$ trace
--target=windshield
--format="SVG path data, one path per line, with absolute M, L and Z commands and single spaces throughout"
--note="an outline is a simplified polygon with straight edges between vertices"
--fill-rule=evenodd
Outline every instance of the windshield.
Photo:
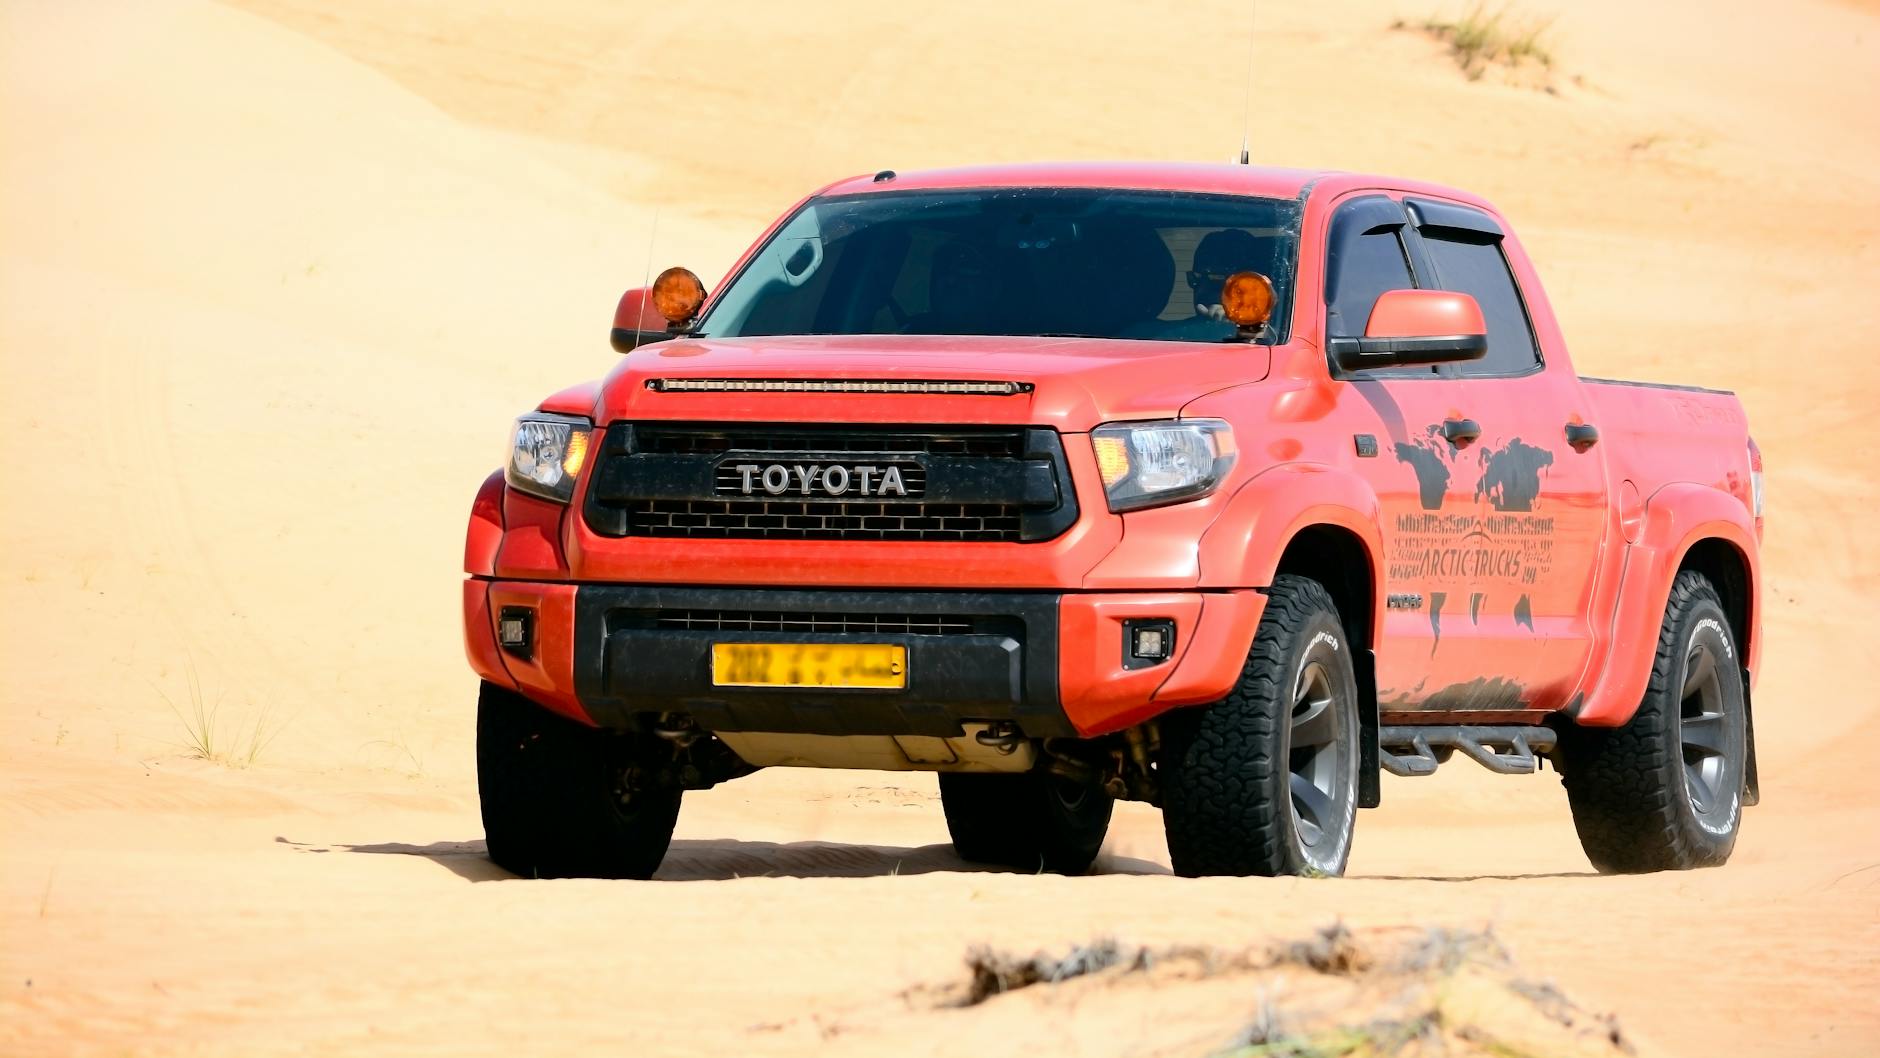
M 812 334 L 1079 336 L 1205 342 L 1234 340 L 1237 328 L 1218 316 L 1222 282 L 1235 271 L 1254 270 L 1272 279 L 1277 300 L 1262 342 L 1283 341 L 1295 262 L 1299 208 L 1296 201 L 1180 192 L 1045 188 L 1001 188 L 850 195 L 812 200 L 790 218 L 727 285 L 699 325 L 699 333 L 722 337 Z

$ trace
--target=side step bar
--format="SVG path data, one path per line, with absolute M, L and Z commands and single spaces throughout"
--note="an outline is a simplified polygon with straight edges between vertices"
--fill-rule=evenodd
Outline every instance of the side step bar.
M 1449 754 L 1438 755 L 1438 750 L 1459 750 L 1491 771 L 1502 774 L 1531 774 L 1538 770 L 1539 756 L 1552 749 L 1557 741 L 1557 734 L 1549 728 L 1537 726 L 1439 726 L 1391 725 L 1379 729 L 1380 765 L 1385 771 L 1398 776 L 1418 776 L 1432 774 Z

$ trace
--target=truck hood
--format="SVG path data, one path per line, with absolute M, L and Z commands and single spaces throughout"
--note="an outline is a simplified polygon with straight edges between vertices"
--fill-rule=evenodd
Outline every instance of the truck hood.
M 1074 338 L 894 336 L 883 335 L 676 339 L 633 350 L 602 382 L 594 410 L 598 423 L 624 418 L 788 422 L 881 422 L 1030 423 L 1078 433 L 1108 420 L 1173 417 L 1183 405 L 1206 393 L 1263 379 L 1269 370 L 1271 348 L 1257 345 Z M 1013 383 L 992 393 L 956 393 L 941 385 L 914 392 L 831 392 L 814 385 L 819 382 L 851 384 L 864 381 Z M 808 386 L 755 389 L 753 383 L 810 382 Z M 731 380 L 732 387 L 702 388 L 702 380 Z

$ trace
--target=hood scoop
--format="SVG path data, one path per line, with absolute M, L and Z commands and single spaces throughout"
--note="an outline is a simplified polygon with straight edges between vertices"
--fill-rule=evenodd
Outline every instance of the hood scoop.
M 1033 392 L 1034 384 L 1027 382 L 958 380 L 845 379 L 708 378 L 653 378 L 646 381 L 647 389 L 667 393 L 706 392 L 714 393 L 729 392 L 824 393 L 1011 396 Z

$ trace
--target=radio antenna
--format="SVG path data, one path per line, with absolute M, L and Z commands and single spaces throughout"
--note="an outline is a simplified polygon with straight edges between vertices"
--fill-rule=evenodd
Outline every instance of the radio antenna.
M 656 206 L 651 223 L 645 263 L 645 272 L 642 287 L 648 289 L 651 285 L 651 270 L 661 207 Z
M 1251 99 L 1254 76 L 1254 62 L 1257 22 L 1257 0 L 1249 0 L 1249 39 L 1243 100 L 1242 128 L 1243 132 L 1238 161 L 1243 165 L 1250 165 L 1249 139 L 1250 135 Z

